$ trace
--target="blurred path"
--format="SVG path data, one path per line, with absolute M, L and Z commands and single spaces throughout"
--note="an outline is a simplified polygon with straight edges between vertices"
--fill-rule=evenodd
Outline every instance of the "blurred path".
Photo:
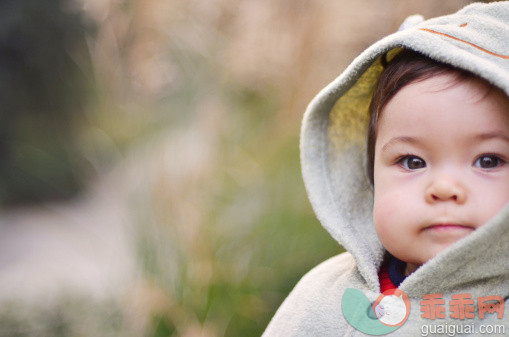
M 104 178 L 94 184 L 87 194 L 76 200 L 64 203 L 55 203 L 4 211 L 0 215 L 0 301 L 10 299 L 32 299 L 40 297 L 49 298 L 64 292 L 102 298 L 107 297 L 126 286 L 127 280 L 132 279 L 135 269 L 135 258 L 128 239 L 128 224 L 125 207 L 117 190 L 108 179 Z

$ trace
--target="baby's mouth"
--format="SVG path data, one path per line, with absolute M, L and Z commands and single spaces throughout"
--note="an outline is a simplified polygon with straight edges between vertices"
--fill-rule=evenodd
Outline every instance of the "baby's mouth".
M 464 225 L 458 223 L 450 222 L 441 222 L 437 223 L 434 223 L 424 228 L 422 233 L 423 233 L 434 242 L 439 243 L 448 244 L 456 241 L 467 236 L 472 233 L 475 229 L 475 227 Z
M 436 223 L 438 224 L 433 224 L 425 228 L 425 229 L 430 230 L 438 230 L 442 231 L 455 230 L 465 230 L 463 229 L 473 230 L 474 228 L 470 226 L 458 224 L 456 223 Z
M 425 227 L 423 231 L 428 233 L 434 237 L 443 239 L 448 238 L 456 238 L 463 237 L 469 234 L 475 230 L 475 228 L 471 226 L 450 222 L 444 223 L 435 223 L 429 226 Z

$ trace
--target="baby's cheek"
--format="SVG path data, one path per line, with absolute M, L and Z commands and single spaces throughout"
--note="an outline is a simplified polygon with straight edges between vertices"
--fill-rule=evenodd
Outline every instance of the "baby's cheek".
M 509 197 L 509 193 L 507 188 L 505 192 L 504 190 L 500 195 L 491 194 L 491 200 L 487 198 L 482 201 L 487 205 L 482 207 L 486 209 L 484 217 L 480 222 L 483 224 L 487 223 L 492 218 L 504 208 L 508 203 Z
M 387 240 L 389 240 L 397 229 L 398 221 L 398 202 L 389 196 L 385 195 L 387 196 L 375 198 L 373 214 L 373 218 L 376 232 L 382 243 Z
M 375 193 L 373 215 L 374 219 L 375 229 L 382 243 L 385 241 L 395 240 L 395 242 L 401 241 L 401 235 L 408 235 L 409 224 L 412 223 L 412 219 L 409 219 L 409 210 L 415 210 L 415 200 L 408 195 L 405 190 L 391 185 L 391 188 L 379 189 L 378 192 L 375 188 Z
M 375 224 L 379 222 L 382 223 L 389 221 L 394 218 L 398 217 L 399 213 L 401 213 L 401 208 L 404 207 L 403 200 L 401 200 L 400 194 L 395 191 L 388 191 L 385 193 L 375 193 L 374 202 L 374 208 L 373 208 Z

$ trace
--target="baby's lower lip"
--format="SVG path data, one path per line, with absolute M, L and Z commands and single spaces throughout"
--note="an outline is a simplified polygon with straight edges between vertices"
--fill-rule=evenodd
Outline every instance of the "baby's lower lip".
M 471 227 L 466 226 L 457 224 L 436 224 L 430 226 L 426 228 L 426 230 L 441 231 L 449 231 L 468 230 L 473 230 L 473 228 Z

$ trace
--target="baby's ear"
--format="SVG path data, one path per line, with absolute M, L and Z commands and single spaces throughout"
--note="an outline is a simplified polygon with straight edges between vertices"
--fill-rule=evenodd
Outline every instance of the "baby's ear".
M 424 21 L 424 17 L 422 15 L 416 14 L 417 15 L 412 15 L 406 18 L 399 28 L 398 31 L 402 31 L 406 29 L 410 28 Z

